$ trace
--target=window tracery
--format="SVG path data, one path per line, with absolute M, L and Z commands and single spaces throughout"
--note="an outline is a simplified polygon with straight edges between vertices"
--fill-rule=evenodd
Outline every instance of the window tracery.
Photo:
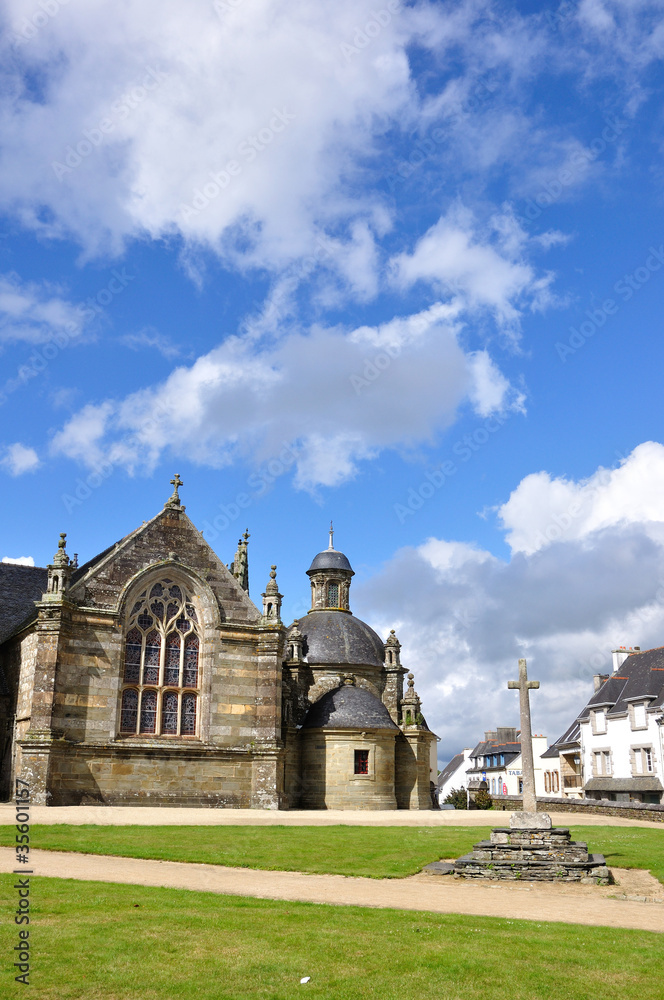
M 147 588 L 134 603 L 128 620 L 124 648 L 123 689 L 121 695 L 120 734 L 127 735 L 196 736 L 200 677 L 199 663 L 200 645 L 198 618 L 194 604 L 181 586 L 168 579 L 163 579 Z

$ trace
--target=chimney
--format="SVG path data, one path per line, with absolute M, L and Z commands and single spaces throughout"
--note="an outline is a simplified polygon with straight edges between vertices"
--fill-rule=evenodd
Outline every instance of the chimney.
M 612 650 L 613 672 L 616 673 L 628 657 L 634 653 L 640 652 L 640 646 L 630 647 L 621 646 L 622 647 Z
M 505 743 L 513 743 L 517 742 L 517 732 L 516 728 L 510 727 L 499 727 L 497 730 L 497 742 L 502 744 Z
M 603 684 L 608 680 L 609 676 L 608 674 L 595 674 L 593 677 L 594 693 L 597 693 Z

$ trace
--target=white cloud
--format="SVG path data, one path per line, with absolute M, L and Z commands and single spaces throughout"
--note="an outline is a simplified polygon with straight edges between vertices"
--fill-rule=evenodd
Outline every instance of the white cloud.
M 84 407 L 54 436 L 53 451 L 95 467 L 106 461 L 133 468 L 152 468 L 165 450 L 217 468 L 237 459 L 260 462 L 278 453 L 287 444 L 297 445 L 296 485 L 310 490 L 318 485 L 335 486 L 356 474 L 358 463 L 387 448 L 407 448 L 433 439 L 453 421 L 458 406 L 469 397 L 482 415 L 508 407 L 514 393 L 486 353 L 465 355 L 457 340 L 459 305 L 439 303 L 420 313 L 347 333 L 316 327 L 309 333 L 294 331 L 275 342 L 257 347 L 251 336 L 230 338 L 189 367 L 177 367 L 164 383 L 120 399 Z
M 1 558 L 2 563 L 9 564 L 27 566 L 35 567 L 34 557 L 24 557 L 26 556 L 14 558 L 6 557 Z
M 497 725 L 518 723 L 518 699 L 505 685 L 516 673 L 518 657 L 528 658 L 530 675 L 543 685 L 532 697 L 533 726 L 553 740 L 564 731 L 591 695 L 593 673 L 610 671 L 610 650 L 620 645 L 650 648 L 664 643 L 664 529 L 661 500 L 664 471 L 664 446 L 650 442 L 638 446 L 616 470 L 599 469 L 587 480 L 576 482 L 526 477 L 508 500 L 511 519 L 538 517 L 539 505 L 562 514 L 570 497 L 580 498 L 582 527 L 543 548 L 515 547 L 511 559 L 505 561 L 476 546 L 432 537 L 418 547 L 399 550 L 376 577 L 355 588 L 354 611 L 382 631 L 397 627 L 406 667 L 414 671 L 428 723 L 442 738 L 441 759 L 446 759 Z M 539 520 L 524 529 L 530 538 L 543 528 Z M 517 494 L 522 502 L 518 506 L 511 501 Z
M 395 283 L 405 289 L 420 281 L 425 281 L 436 289 L 457 295 L 471 309 L 488 309 L 494 314 L 498 322 L 508 328 L 518 327 L 521 303 L 528 303 L 531 308 L 538 307 L 546 296 L 549 280 L 537 279 L 533 268 L 523 259 L 523 250 L 528 238 L 511 216 L 499 216 L 491 220 L 491 231 L 481 233 L 471 212 L 458 203 L 419 239 L 413 251 L 396 255 L 391 262 Z
M 120 338 L 120 342 L 134 351 L 147 350 L 155 350 L 165 358 L 171 360 L 179 356 L 181 352 L 179 347 L 171 341 L 169 337 L 150 327 L 146 327 L 137 332 L 125 334 Z
M 0 464 L 11 476 L 16 477 L 26 473 L 36 471 L 40 464 L 39 458 L 35 450 L 20 443 L 14 443 L 6 448 L 3 456 L 0 460 Z
M 629 455 L 621 459 L 619 467 L 614 469 L 600 468 L 587 479 L 575 481 L 562 477 L 553 478 L 544 471 L 526 476 L 498 511 L 503 527 L 508 531 L 507 540 L 514 552 L 522 552 L 528 555 L 561 539 L 567 540 L 582 539 L 596 530 L 621 524 L 664 523 L 664 510 L 661 499 L 664 492 L 664 445 L 650 441 L 640 445 Z
M 213 248 L 228 259 L 276 268 L 312 251 L 318 229 L 349 224 L 346 237 L 362 260 L 351 281 L 372 282 L 365 274 L 377 197 L 352 194 L 360 160 L 374 152 L 374 130 L 413 102 L 406 46 L 419 29 L 415 12 L 408 6 L 391 15 L 364 50 L 349 58 L 342 49 L 373 16 L 375 5 L 367 0 L 339 0 L 332 6 L 293 5 L 282 0 L 253 0 L 217 14 L 212 3 L 181 4 L 175 0 L 120 1 L 68 6 L 23 44 L 15 45 L 11 64 L 18 68 L 4 108 L 5 206 L 17 211 L 25 224 L 55 235 L 71 232 L 93 254 L 107 247 L 119 251 L 125 239 L 146 234 L 154 238 L 180 233 L 189 242 Z M 28 0 L 9 0 L 5 16 L 17 30 L 35 11 Z M 445 20 L 444 13 L 429 9 L 429 21 Z M 35 69 L 41 80 L 36 94 Z
M 313 253 L 317 238 L 326 233 L 336 250 L 325 263 L 360 297 L 374 293 L 377 277 L 376 240 L 390 229 L 392 210 L 374 182 L 385 163 L 385 135 L 438 125 L 446 134 L 439 151 L 447 164 L 471 161 L 486 178 L 492 165 L 524 164 L 547 142 L 547 124 L 532 121 L 526 108 L 538 73 L 555 72 L 563 52 L 577 73 L 607 65 L 606 53 L 548 30 L 539 15 L 523 16 L 485 0 L 465 0 L 449 6 L 420 0 L 378 17 L 372 0 L 338 0 L 311 5 L 275 0 L 252 0 L 227 8 L 204 1 L 184 6 L 176 0 L 101 0 L 93 5 L 66 4 L 52 17 L 28 0 L 6 0 L 5 100 L 0 107 L 4 145 L 2 207 L 18 216 L 24 225 L 51 236 L 73 235 L 90 254 L 121 250 L 128 238 L 184 238 L 183 260 L 192 276 L 201 275 L 195 248 L 213 249 L 229 264 L 261 266 L 279 274 L 292 262 Z M 428 48 L 441 73 L 441 92 L 418 93 L 408 56 L 414 47 Z M 516 261 L 505 272 L 489 254 L 499 284 L 519 289 L 530 280 Z M 467 281 L 475 291 L 472 246 L 462 246 L 465 263 L 453 280 Z M 633 25 L 633 48 L 647 45 Z
M 72 338 L 79 337 L 85 325 L 85 310 L 64 298 L 59 287 L 47 283 L 25 282 L 15 273 L 0 275 L 0 342 L 22 341 L 35 344 L 53 341 L 59 346 L 69 343 Z

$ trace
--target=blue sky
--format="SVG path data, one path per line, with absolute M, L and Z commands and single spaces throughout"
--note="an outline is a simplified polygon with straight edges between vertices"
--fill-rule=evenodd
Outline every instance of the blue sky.
M 268 0 L 69 2 L 8 0 L 3 10 L 0 271 L 0 471 L 5 501 L 0 558 L 49 561 L 61 530 L 84 561 L 159 511 L 179 470 L 188 514 L 227 563 L 242 530 L 249 527 L 251 594 L 259 597 L 275 561 L 288 621 L 308 608 L 307 565 L 326 540 L 329 519 L 354 567 L 353 609 L 383 633 L 396 626 L 431 725 L 441 735 L 441 761 L 495 725 L 516 723 L 516 702 L 505 686 L 524 654 L 543 687 L 533 701 L 534 727 L 555 739 L 584 702 L 594 673 L 608 668 L 611 647 L 664 643 L 664 455 L 661 396 L 664 247 L 662 76 L 664 2 L 593 0 L 556 4 L 469 2 L 299 3 Z

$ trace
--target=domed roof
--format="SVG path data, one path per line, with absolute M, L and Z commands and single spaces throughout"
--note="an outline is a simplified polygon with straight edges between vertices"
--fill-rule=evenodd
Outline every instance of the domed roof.
M 329 692 L 311 706 L 301 728 L 346 729 L 387 729 L 398 730 L 384 704 L 369 691 L 351 684 L 346 684 L 341 687 Z
M 310 574 L 316 571 L 327 570 L 344 570 L 349 572 L 354 575 L 352 568 L 348 559 L 343 553 L 331 548 L 320 552 L 315 556 L 307 573 Z
M 382 666 L 384 661 L 384 645 L 378 634 L 366 624 L 348 612 L 331 610 L 313 611 L 296 622 L 303 636 L 303 654 L 310 665 L 340 664 Z

